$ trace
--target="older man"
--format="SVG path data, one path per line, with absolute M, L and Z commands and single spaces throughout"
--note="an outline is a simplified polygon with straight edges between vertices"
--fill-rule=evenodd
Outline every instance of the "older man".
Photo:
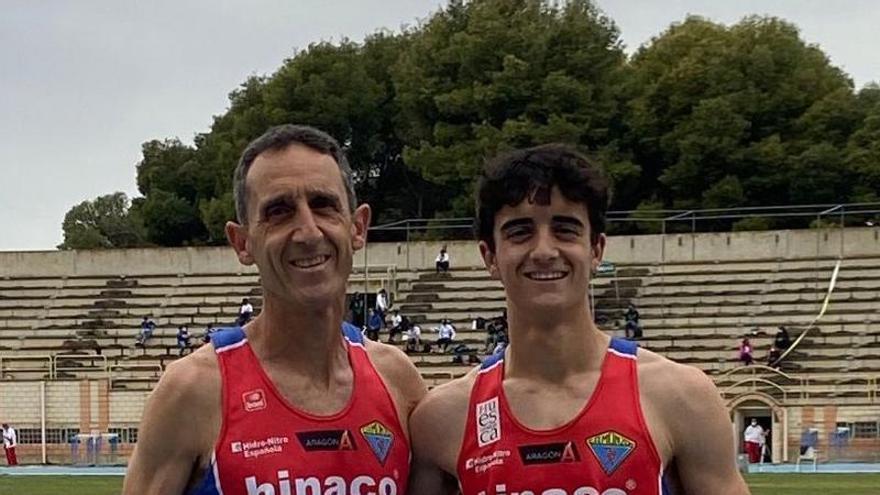
M 227 223 L 226 234 L 241 264 L 258 267 L 263 295 L 262 312 L 245 326 L 221 330 L 211 336 L 211 344 L 170 365 L 148 402 L 123 490 L 125 494 L 179 494 L 270 495 L 290 493 L 377 493 L 392 495 L 406 493 L 409 467 L 408 414 L 425 393 L 425 386 L 410 360 L 395 347 L 363 340 L 358 330 L 344 324 L 346 287 L 354 252 L 364 246 L 370 219 L 369 205 L 357 205 L 350 168 L 338 143 L 325 133 L 309 127 L 288 125 L 272 128 L 247 146 L 235 171 L 234 182 L 237 222 Z M 200 418 L 184 425 L 179 418 Z

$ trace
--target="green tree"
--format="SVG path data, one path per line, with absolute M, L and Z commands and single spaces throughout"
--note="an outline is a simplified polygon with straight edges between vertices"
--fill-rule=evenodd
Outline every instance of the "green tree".
M 553 141 L 569 142 L 592 152 L 602 152 L 615 157 L 615 150 L 604 150 L 613 138 L 618 101 L 616 92 L 625 60 L 614 24 L 588 0 L 574 0 L 561 5 L 535 0 L 485 0 L 469 2 L 451 2 L 448 7 L 432 16 L 415 34 L 393 70 L 401 114 L 399 132 L 405 144 L 403 155 L 406 166 L 443 188 L 438 197 L 444 215 L 472 215 L 472 181 L 485 159 L 503 150 Z M 626 175 L 626 167 L 620 167 L 620 174 Z
M 817 196 L 809 193 L 814 184 L 810 176 L 835 147 L 839 149 L 860 120 L 852 92 L 852 83 L 841 70 L 833 66 L 820 48 L 802 41 L 796 26 L 776 18 L 748 17 L 729 28 L 694 16 L 681 23 L 675 24 L 638 51 L 632 59 L 626 91 L 628 102 L 625 120 L 629 128 L 624 143 L 644 172 L 641 181 L 646 201 L 656 195 L 667 206 L 693 207 L 771 205 L 831 198 L 842 192 L 838 186 L 845 176 L 843 168 L 833 163 L 833 171 L 822 176 L 831 182 Z
M 202 244 L 207 232 L 199 217 L 197 208 L 184 199 L 171 192 L 160 189 L 156 189 L 146 197 L 138 209 L 144 223 L 149 239 L 163 246 L 174 246 Z
M 116 193 L 100 196 L 90 201 L 85 201 L 73 207 L 66 213 L 62 226 L 64 241 L 57 247 L 61 249 L 121 248 L 145 245 L 145 232 L 141 219 L 130 211 L 130 203 L 125 193 L 117 192 Z

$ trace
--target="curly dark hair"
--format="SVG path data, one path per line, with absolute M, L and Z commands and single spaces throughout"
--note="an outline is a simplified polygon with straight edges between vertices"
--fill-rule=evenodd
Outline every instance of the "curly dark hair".
M 584 204 L 587 210 L 591 231 L 590 241 L 594 246 L 598 241 L 599 235 L 606 231 L 606 214 L 610 197 L 608 181 L 601 169 L 570 145 L 558 144 L 548 144 L 514 151 L 498 156 L 486 164 L 479 179 L 476 194 L 476 232 L 478 240 L 485 241 L 493 252 L 495 248 L 493 235 L 495 216 L 504 205 L 515 206 L 527 198 L 539 204 L 548 204 L 552 188 L 556 186 L 568 200 Z

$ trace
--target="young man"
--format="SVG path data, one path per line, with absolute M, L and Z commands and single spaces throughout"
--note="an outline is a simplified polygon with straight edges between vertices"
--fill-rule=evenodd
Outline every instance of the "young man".
M 241 264 L 258 266 L 263 294 L 262 311 L 245 326 L 219 330 L 211 335 L 211 343 L 170 365 L 148 401 L 123 489 L 124 494 L 169 494 L 278 495 L 297 493 L 375 493 L 399 495 L 406 493 L 410 453 L 407 431 L 409 413 L 425 392 L 425 385 L 407 356 L 393 346 L 364 341 L 357 329 L 343 325 L 347 281 L 352 268 L 353 252 L 364 246 L 370 218 L 369 205 L 356 206 L 351 171 L 337 142 L 317 129 L 290 125 L 273 128 L 247 146 L 236 170 L 234 188 L 238 221 L 226 224 L 227 236 Z M 199 417 L 199 421 L 182 428 L 180 418 Z
M 608 201 L 607 185 L 597 169 L 576 151 L 558 144 L 522 150 L 500 157 L 485 170 L 478 187 L 478 226 L 480 250 L 489 273 L 503 283 L 507 302 L 510 344 L 504 353 L 489 359 L 467 376 L 434 389 L 416 409 L 411 419 L 414 455 L 411 491 L 420 495 L 452 494 L 460 487 L 462 495 L 540 495 L 660 495 L 666 485 L 694 494 L 745 495 L 749 491 L 735 468 L 733 434 L 725 407 L 711 380 L 697 369 L 679 365 L 622 339 L 612 340 L 594 324 L 587 300 L 590 277 L 601 261 L 605 245 L 605 213 Z

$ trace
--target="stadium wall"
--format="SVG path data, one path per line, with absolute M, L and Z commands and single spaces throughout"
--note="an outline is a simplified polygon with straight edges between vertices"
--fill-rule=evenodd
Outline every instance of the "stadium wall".
M 869 256 L 880 254 L 880 227 L 860 227 L 843 229 L 789 230 L 753 232 L 615 236 L 609 238 L 606 259 L 616 263 L 743 261 L 766 259 L 798 259 Z M 191 274 L 223 274 L 256 273 L 256 267 L 241 265 L 229 247 L 190 247 L 186 248 L 151 248 L 99 250 L 0 252 L 0 277 L 52 277 Z M 447 246 L 454 267 L 481 267 L 482 263 L 476 243 L 472 241 L 420 241 L 407 243 L 371 243 L 367 248 L 355 253 L 355 266 L 395 265 L 398 269 L 432 269 L 440 247 Z

